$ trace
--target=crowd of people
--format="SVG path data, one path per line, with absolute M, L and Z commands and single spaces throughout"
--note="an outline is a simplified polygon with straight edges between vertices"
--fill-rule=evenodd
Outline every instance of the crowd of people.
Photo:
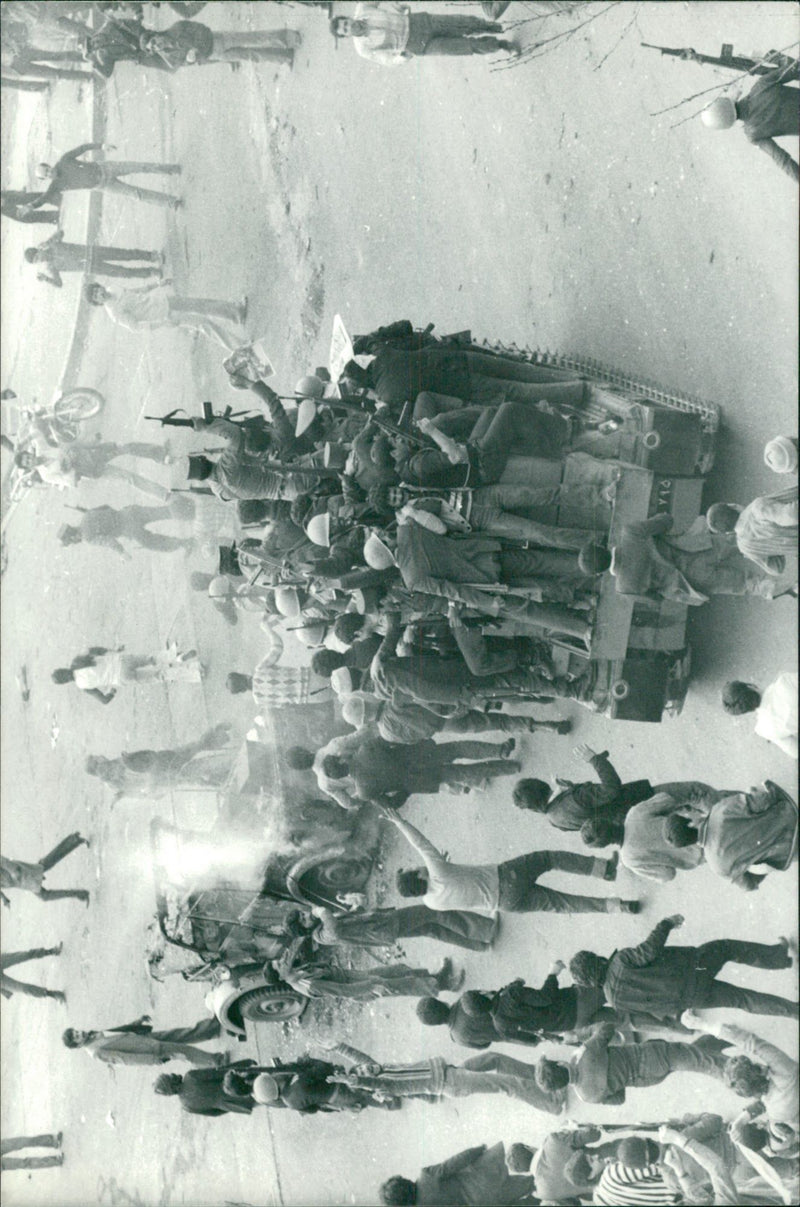
M 590 381 L 577 373 L 479 347 L 466 332 L 441 338 L 402 319 L 353 338 L 340 371 L 305 373 L 289 396 L 278 395 L 246 330 L 247 303 L 172 295 L 160 251 L 65 243 L 59 217 L 71 190 L 101 190 L 176 210 L 181 197 L 124 180 L 143 173 L 179 178 L 180 164 L 103 159 L 110 146 L 86 142 L 40 168 L 46 190 L 3 192 L 3 216 L 55 226 L 56 232 L 24 256 L 55 287 L 65 273 L 157 279 L 116 293 L 93 279 L 85 283 L 86 300 L 132 331 L 178 326 L 202 333 L 224 350 L 231 387 L 248 393 L 246 417 L 207 413 L 190 424 L 205 446 L 185 459 L 179 493 L 115 463 L 122 456 L 175 465 L 170 444 L 77 441 L 60 450 L 11 445 L 16 464 L 36 485 L 72 492 L 83 479 L 114 480 L 158 499 L 159 506 L 77 507 L 81 519 L 61 528 L 61 544 L 96 544 L 129 559 L 128 546 L 190 558 L 197 544 L 184 530 L 204 494 L 225 506 L 240 537 L 220 549 L 219 574 L 193 577 L 229 625 L 255 609 L 272 646 L 255 668 L 231 672 L 227 686 L 265 708 L 289 627 L 311 648 L 304 699 L 332 700 L 349 730 L 315 750 L 294 744 L 282 753 L 287 768 L 314 775 L 322 799 L 350 812 L 373 811 L 413 850 L 414 865 L 396 874 L 397 905 L 298 909 L 291 939 L 274 968 L 302 996 L 367 1001 L 389 995 L 418 999 L 411 1019 L 481 1053 L 457 1064 L 443 1057 L 389 1064 L 341 1043 L 322 1060 L 307 1054 L 266 1066 L 196 1046 L 223 1035 L 217 1019 L 155 1032 L 148 1015 L 119 1028 L 64 1030 L 63 1043 L 108 1064 L 189 1063 L 186 1074 L 162 1073 L 153 1087 L 191 1113 L 212 1116 L 283 1107 L 303 1114 L 403 1109 L 403 1102 L 499 1093 L 557 1117 L 571 1100 L 635 1108 L 636 1091 L 684 1070 L 724 1083 L 746 1102 L 733 1121 L 709 1112 L 644 1124 L 578 1125 L 551 1132 L 537 1150 L 524 1143 L 471 1147 L 416 1177 L 392 1176 L 379 1188 L 382 1203 L 787 1203 L 800 1194 L 797 1063 L 775 1045 L 734 1024 L 710 1022 L 696 1011 L 723 1008 L 796 1019 L 798 1001 L 720 978 L 730 962 L 767 971 L 798 966 L 795 937 L 718 938 L 695 947 L 667 942 L 685 919 L 665 916 L 639 944 L 601 956 L 577 917 L 575 951 L 554 963 L 539 988 L 518 979 L 496 989 L 468 988 L 448 957 L 438 971 L 389 962 L 364 970 L 342 967 L 341 949 L 386 948 L 415 936 L 484 954 L 491 949 L 503 914 L 638 914 L 640 902 L 612 894 L 619 867 L 658 883 L 703 865 L 748 893 L 797 861 L 798 805 L 784 787 L 720 788 L 701 782 L 621 781 L 606 750 L 574 749 L 600 782 L 527 778 L 514 736 L 542 730 L 565 735 L 571 722 L 531 715 L 528 705 L 592 700 L 595 623 L 602 588 L 633 599 L 703 605 L 714 595 L 797 597 L 798 485 L 747 501 L 714 504 L 687 533 L 664 511 L 610 531 L 626 420 L 597 406 Z M 208 63 L 250 61 L 290 65 L 300 37 L 292 29 L 223 33 L 186 18 L 159 32 L 144 26 L 142 4 L 82 5 L 4 4 L 3 71 L 17 87 L 58 78 L 109 77 L 121 60 L 166 71 Z M 438 849 L 407 816 L 416 795 L 481 793 L 502 777 L 514 777 L 513 804 L 584 840 L 586 853 L 539 847 L 500 862 L 472 863 Z M 331 33 L 385 66 L 416 56 L 515 53 L 498 21 L 375 3 L 331 19 Z M 230 767 L 229 728 L 221 724 L 181 748 L 91 756 L 85 769 L 121 795 L 158 799 L 177 785 L 220 785 Z M 150 654 L 94 645 L 51 676 L 108 706 L 129 685 L 201 682 L 202 651 L 172 645 Z M 756 712 L 756 733 L 797 759 L 797 676 L 787 672 L 765 688 L 731 680 L 719 707 L 734 715 Z M 75 832 L 35 863 L 1 857 L 2 889 L 90 902 L 86 889 L 45 889 L 45 874 L 88 840 Z M 2 1169 L 38 1169 L 62 1162 L 61 1134 L 4 1139 Z M 64 993 L 14 979 L 5 970 L 24 961 L 60 954 L 58 946 L 2 954 L 2 993 L 66 1001 Z M 798 441 L 778 435 L 764 452 L 775 473 L 797 475 Z M 574 1051 L 525 1061 L 496 1053 L 494 1043 L 573 1045 Z M 551 873 L 594 879 L 599 895 L 565 891 L 539 883 Z M 31 46 L 31 21 L 75 41 L 69 50 Z M 578 454 L 585 469 L 579 484 L 554 485 L 553 469 Z M 552 521 L 567 503 L 595 519 L 583 528 Z M 523 484 L 506 474 L 511 458 L 526 458 Z M 53 1149 L 45 1156 L 6 1156 L 25 1147 Z M 751 120 L 755 98 L 733 116 Z M 555 649 L 574 655 L 565 671 Z

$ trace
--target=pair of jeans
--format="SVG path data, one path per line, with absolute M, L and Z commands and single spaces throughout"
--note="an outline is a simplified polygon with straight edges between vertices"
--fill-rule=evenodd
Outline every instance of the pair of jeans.
M 742 987 L 717 978 L 717 974 L 727 962 L 733 962 L 764 969 L 783 969 L 792 966 L 785 944 L 766 945 L 752 942 L 722 939 L 707 943 L 696 949 L 697 973 L 694 995 L 690 1004 L 694 1009 L 735 1008 L 753 1013 L 794 1018 L 798 1012 L 798 1003 L 785 998 Z
M 562 871 L 578 875 L 604 877 L 608 861 L 563 851 L 537 851 L 499 864 L 499 909 L 508 912 L 562 912 L 566 913 L 595 912 L 608 913 L 611 898 L 580 896 L 542 887 L 537 882 L 539 877 L 552 870 Z

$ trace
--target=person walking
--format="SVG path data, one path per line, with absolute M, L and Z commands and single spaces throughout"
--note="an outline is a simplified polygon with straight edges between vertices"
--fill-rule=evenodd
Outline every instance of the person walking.
M 44 887 L 45 874 L 83 844 L 89 847 L 89 841 L 75 831 L 63 839 L 48 853 L 35 863 L 14 860 L 0 854 L 0 890 L 17 889 L 31 892 L 41 900 L 50 901 L 70 898 L 80 900 L 88 904 L 89 892 L 83 889 L 69 889 L 51 890 Z M 3 890 L 0 894 L 4 905 L 9 906 L 10 902 Z
M 434 13 L 411 11 L 409 6 L 388 0 L 358 3 L 352 16 L 334 16 L 329 23 L 334 38 L 352 38 L 356 52 L 361 57 L 384 66 L 393 66 L 417 56 L 447 56 L 484 55 L 503 51 L 515 55 L 519 53 L 515 43 L 495 36 L 504 30 L 500 23 L 471 15 Z
M 63 1044 L 71 1050 L 84 1049 L 92 1058 L 107 1064 L 148 1065 L 165 1063 L 173 1059 L 181 1059 L 199 1068 L 217 1068 L 228 1063 L 227 1053 L 210 1053 L 198 1048 L 194 1044 L 219 1037 L 221 1033 L 221 1026 L 217 1018 L 205 1019 L 190 1027 L 154 1031 L 149 1016 L 143 1015 L 140 1019 L 124 1026 L 102 1030 L 83 1030 L 67 1027 L 62 1036 Z
M 168 278 L 136 288 L 122 290 L 114 293 L 98 283 L 87 283 L 83 293 L 92 306 L 102 306 L 115 323 L 132 331 L 137 332 L 167 328 L 180 328 L 202 335 L 216 343 L 227 351 L 232 352 L 247 343 L 247 334 L 243 326 L 247 311 L 246 299 L 237 304 L 209 298 L 170 295 L 168 288 L 172 283 Z
M 566 1101 L 564 1090 L 552 1092 L 544 1089 L 537 1082 L 535 1066 L 492 1052 L 483 1053 L 458 1065 L 448 1063 L 438 1056 L 412 1064 L 384 1065 L 346 1045 L 339 1045 L 336 1052 L 350 1054 L 354 1067 L 351 1072 L 333 1074 L 331 1080 L 357 1090 L 367 1090 L 379 1097 L 398 1098 L 423 1096 L 437 1100 L 470 1096 L 474 1094 L 503 1094 L 527 1103 L 536 1109 L 551 1114 L 560 1114 Z
M 391 808 L 380 807 L 381 814 L 393 824 L 423 858 L 425 867 L 397 873 L 397 884 L 402 897 L 422 897 L 422 903 L 432 909 L 462 909 L 493 915 L 497 912 L 620 913 L 638 913 L 638 902 L 623 900 L 617 897 L 595 897 L 579 896 L 540 886 L 537 880 L 549 871 L 561 871 L 584 876 L 593 876 L 608 881 L 616 878 L 616 859 L 595 859 L 563 851 L 536 851 L 499 864 L 471 865 L 452 863 L 415 827 L 403 819 Z
M 596 1025 L 580 1053 L 568 1062 L 554 1061 L 542 1056 L 536 1066 L 537 1084 L 547 1092 L 563 1092 L 571 1084 L 582 1101 L 617 1105 L 625 1102 L 627 1088 L 652 1086 L 660 1083 L 672 1073 L 681 1071 L 702 1073 L 719 1081 L 723 1078 L 726 1060 L 723 1054 L 724 1044 L 710 1035 L 691 1043 L 679 1043 L 656 1039 L 641 1043 L 619 1043 L 615 1023 L 603 1022 Z
M 98 481 L 103 478 L 124 481 L 145 493 L 163 500 L 169 497 L 169 492 L 156 481 L 112 463 L 122 456 L 140 457 L 163 465 L 170 459 L 167 446 L 141 442 L 128 442 L 124 444 L 99 440 L 94 442 L 78 441 L 65 446 L 53 455 L 42 455 L 31 448 L 20 450 L 15 456 L 15 463 L 29 474 L 31 482 L 63 489 L 75 488 L 82 478 Z
M 58 535 L 62 545 L 69 546 L 81 543 L 103 546 L 111 549 L 127 560 L 131 558 L 122 541 L 127 540 L 147 550 L 163 552 L 188 551 L 194 548 L 194 540 L 151 531 L 151 525 L 165 521 L 173 521 L 177 518 L 187 519 L 194 515 L 194 502 L 178 495 L 169 506 L 149 507 L 131 504 L 120 509 L 105 505 L 92 508 L 72 507 L 83 514 L 78 525 L 63 525 Z
M 484 915 L 461 910 L 433 911 L 423 905 L 400 908 L 390 907 L 364 912 L 335 913 L 326 906 L 312 906 L 311 913 L 317 921 L 312 936 L 318 946 L 350 945 L 360 947 L 390 947 L 402 939 L 422 937 L 475 951 L 484 951 L 491 948 L 498 929 L 497 921 Z
M 423 998 L 417 1005 L 417 1017 L 426 1026 L 447 1025 L 452 1039 L 458 1043 L 481 1049 L 488 1048 L 492 1042 L 509 1042 L 534 1046 L 547 1037 L 562 1042 L 562 1037 L 597 1020 L 598 1016 L 611 1019 L 602 991 L 596 987 L 572 986 L 563 988 L 558 985 L 558 976 L 566 965 L 556 960 L 542 986 L 536 990 L 520 977 L 496 992 L 468 990 L 452 1007 L 433 998 Z
M 143 31 L 145 35 L 141 40 L 142 55 L 139 60 L 143 65 L 174 71 L 181 67 L 216 62 L 272 62 L 292 66 L 295 50 L 301 45 L 301 34 L 291 29 L 221 31 L 212 29 L 198 21 L 182 20 L 162 31 Z
M 442 788 L 450 790 L 485 788 L 494 778 L 516 774 L 522 765 L 510 757 L 514 748 L 513 737 L 500 744 L 474 740 L 438 743 L 431 739 L 408 746 L 387 743 L 376 734 L 356 734 L 357 740 L 345 756 L 329 754 L 321 760 L 322 776 L 319 783 L 334 787 L 333 797 L 346 808 L 357 808 L 363 802 L 384 803 L 399 809 L 412 794 L 437 794 Z M 343 789 L 336 790 L 341 780 Z
M 60 955 L 63 945 L 59 943 L 56 947 L 48 948 L 35 948 L 20 952 L 0 953 L 0 992 L 4 998 L 10 998 L 15 992 L 35 998 L 50 998 L 66 1004 L 66 994 L 61 991 L 53 991 L 40 986 L 20 981 L 8 975 L 6 969 L 31 960 Z
M 55 1167 L 63 1165 L 64 1157 L 61 1147 L 63 1133 L 45 1134 L 29 1136 L 7 1137 L 0 1139 L 0 1171 L 5 1172 L 16 1170 L 30 1170 Z M 38 1148 L 55 1149 L 60 1151 L 46 1155 L 18 1157 L 8 1155 L 29 1148 Z
M 116 792 L 116 799 L 126 796 L 133 797 L 158 798 L 179 787 L 220 786 L 230 773 L 234 752 L 231 746 L 231 726 L 223 723 L 206 731 L 197 740 L 178 747 L 159 750 L 144 749 L 121 753 L 117 758 L 111 759 L 96 755 L 88 755 L 85 765 L 86 772 L 100 779 Z
M 570 962 L 569 969 L 576 985 L 602 991 L 606 1002 L 619 1012 L 642 1011 L 666 1020 L 678 1020 L 684 1009 L 734 1008 L 765 1015 L 797 1017 L 799 1002 L 740 986 L 718 979 L 718 974 L 727 963 L 734 962 L 758 968 L 779 970 L 792 967 L 786 940 L 773 945 L 727 939 L 714 940 L 695 947 L 666 947 L 671 931 L 682 926 L 684 921 L 680 914 L 662 920 L 641 944 L 616 951 L 610 958 L 604 958 L 591 951 L 579 951 Z
M 176 643 L 171 643 L 166 650 L 155 655 L 128 655 L 123 652 L 124 646 L 112 650 L 105 647 L 91 647 L 86 654 L 76 656 L 68 668 L 56 668 L 50 677 L 55 684 L 64 685 L 71 683 L 106 705 L 113 700 L 119 688 L 125 684 L 144 684 L 158 682 L 185 682 L 200 683 L 202 676 L 202 667 L 194 650 L 179 654 Z
M 58 224 L 60 211 L 58 206 L 45 209 L 33 208 L 31 204 L 43 195 L 39 193 L 26 191 L 2 190 L 0 194 L 0 212 L 3 216 L 24 224 Z
M 578 783 L 560 778 L 556 781 L 562 790 L 553 795 L 549 784 L 542 780 L 527 778 L 519 780 L 514 789 L 513 802 L 519 808 L 542 814 L 551 825 L 563 831 L 577 831 L 586 821 L 603 817 L 621 823 L 632 806 L 652 797 L 654 791 L 649 780 L 634 781 L 624 784 L 610 762 L 607 751 L 597 753 L 584 743 L 574 748 L 574 753 L 592 766 L 601 783 L 584 782 Z
M 41 178 L 50 180 L 49 187 L 29 204 L 32 212 L 44 205 L 60 205 L 66 192 L 90 189 L 96 189 L 134 198 L 140 201 L 176 209 L 182 203 L 177 196 L 137 186 L 121 179 L 123 176 L 154 173 L 172 175 L 182 172 L 181 165 L 174 163 L 158 163 L 146 161 L 87 161 L 82 157 L 93 151 L 113 151 L 112 145 L 95 142 L 87 142 L 76 147 L 65 154 L 52 166 L 46 163 L 38 165 Z
M 522 714 L 504 713 L 495 711 L 487 712 L 471 709 L 456 710 L 452 716 L 444 716 L 424 706 L 402 698 L 400 694 L 390 700 L 379 700 L 371 692 L 353 691 L 342 700 L 342 719 L 357 731 L 368 725 L 374 725 L 379 736 L 389 743 L 409 746 L 438 734 L 457 735 L 495 731 L 509 734 L 542 730 L 562 734 L 569 731 L 572 723 L 567 720 L 555 721 L 545 720 Z
M 77 272 L 116 277 L 146 277 L 161 274 L 162 255 L 154 251 L 95 244 L 90 245 L 65 242 L 63 231 L 59 230 L 44 243 L 25 250 L 24 256 L 27 263 L 45 266 L 43 271 L 37 274 L 37 278 L 59 288 L 63 286 L 62 273 Z

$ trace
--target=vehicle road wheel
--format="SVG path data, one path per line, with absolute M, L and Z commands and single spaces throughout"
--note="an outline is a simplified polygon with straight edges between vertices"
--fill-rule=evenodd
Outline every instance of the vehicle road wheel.
M 280 1022 L 300 1015 L 306 1004 L 306 999 L 292 990 L 281 986 L 267 986 L 246 991 L 236 1002 L 242 1018 L 254 1022 Z
M 78 423 L 89 419 L 100 413 L 105 405 L 105 399 L 103 395 L 95 390 L 87 388 L 79 388 L 67 392 L 58 399 L 54 405 L 54 415 L 59 422 L 66 423 Z
M 372 860 L 368 854 L 356 855 L 348 854 L 336 856 L 314 865 L 306 870 L 294 885 L 302 899 L 310 903 L 328 905 L 335 900 L 338 893 L 361 891 L 364 887 L 372 869 Z

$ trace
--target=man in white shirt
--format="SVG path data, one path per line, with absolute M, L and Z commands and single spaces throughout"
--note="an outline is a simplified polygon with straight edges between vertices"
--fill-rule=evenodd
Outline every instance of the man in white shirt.
M 243 325 L 247 310 L 246 298 L 237 304 L 207 298 L 171 296 L 167 288 L 172 282 L 168 279 L 114 293 L 98 283 L 88 283 L 85 288 L 85 296 L 91 305 L 104 307 L 108 315 L 119 325 L 136 332 L 167 327 L 179 327 L 199 333 L 216 342 L 229 352 L 236 351 L 249 341 Z
M 361 57 L 385 66 L 394 66 L 415 56 L 428 55 L 460 56 L 505 51 L 516 54 L 518 50 L 514 43 L 493 36 L 502 32 L 501 24 L 473 16 L 410 11 L 408 6 L 386 0 L 358 3 L 352 17 L 336 16 L 330 22 L 331 32 L 338 38 L 353 37 L 355 50 Z
M 775 744 L 792 758 L 798 759 L 798 673 L 785 673 L 780 675 L 761 693 L 755 685 L 738 681 L 728 681 L 723 690 L 723 707 L 730 715 L 740 715 L 755 711 L 755 731 L 757 735 Z
M 381 814 L 393 823 L 424 859 L 425 868 L 398 872 L 398 887 L 402 896 L 419 896 L 423 904 L 434 910 L 464 909 L 491 916 L 498 910 L 506 912 L 529 912 L 538 911 L 576 913 L 580 912 L 631 913 L 638 911 L 638 902 L 624 901 L 617 897 L 588 897 L 565 893 L 540 886 L 537 881 L 542 874 L 554 870 L 612 880 L 616 877 L 616 859 L 594 859 L 563 851 L 537 851 L 500 864 L 468 865 L 452 863 L 415 827 L 387 807 L 380 807 Z

